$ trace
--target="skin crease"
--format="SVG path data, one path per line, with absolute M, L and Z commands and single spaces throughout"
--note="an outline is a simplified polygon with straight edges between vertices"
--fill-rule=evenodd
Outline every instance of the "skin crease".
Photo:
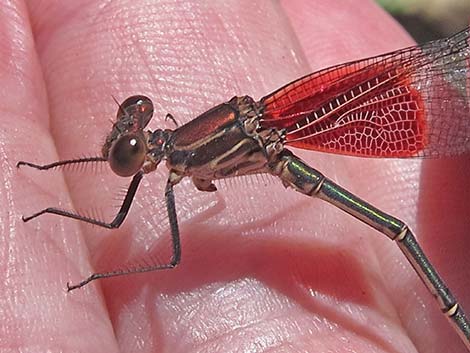
M 20 217 L 45 207 L 72 204 L 78 209 L 105 208 L 109 201 L 95 184 L 88 186 L 82 173 L 39 172 L 14 168 L 18 159 L 40 163 L 97 153 L 116 111 L 111 95 L 120 101 L 133 94 L 145 94 L 154 100 L 156 113 L 150 127 L 172 127 L 163 117 L 169 111 L 182 123 L 236 94 L 248 94 L 257 98 L 302 75 L 325 66 L 403 47 L 413 43 L 398 25 L 371 2 L 339 1 L 287 1 L 279 2 L 223 1 L 168 1 L 58 2 L 34 0 L 26 3 L 11 0 L 0 7 L 0 90 L 3 122 L 0 155 L 2 161 L 0 275 L 0 347 L 2 352 L 268 352 L 461 352 L 465 350 L 413 270 L 391 241 L 323 202 L 309 199 L 273 182 L 250 184 L 251 178 L 228 187 L 218 183 L 219 192 L 209 194 L 197 191 L 188 180 L 175 188 L 183 251 L 182 263 L 176 270 L 104 280 L 68 294 L 64 283 L 78 281 L 98 267 L 115 268 L 164 243 L 169 236 L 162 200 L 166 169 L 163 164 L 156 173 L 146 176 L 130 214 L 120 230 L 110 231 L 47 215 L 24 225 Z M 336 181 L 386 211 L 408 222 L 417 232 L 422 245 L 465 308 L 470 308 L 470 284 L 465 270 L 470 264 L 464 250 L 470 246 L 465 230 L 470 228 L 470 219 L 462 201 L 470 197 L 466 183 L 470 176 L 468 157 L 448 161 L 368 160 L 300 151 L 294 152 Z M 116 177 L 98 174 L 112 191 L 128 182 Z

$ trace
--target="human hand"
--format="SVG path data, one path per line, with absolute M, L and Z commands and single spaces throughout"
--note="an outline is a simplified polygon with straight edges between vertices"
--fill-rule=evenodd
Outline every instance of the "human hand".
M 7 4 L 0 9 L 2 38 L 1 57 L 3 116 L 4 203 L 1 260 L 3 270 L 1 342 L 3 350 L 114 352 L 264 351 L 453 352 L 464 350 L 421 282 L 393 243 L 330 206 L 274 184 L 251 187 L 239 183 L 210 194 L 197 191 L 188 180 L 175 189 L 182 239 L 182 263 L 176 270 L 98 281 L 68 295 L 64 290 L 66 281 L 77 282 L 101 265 L 116 266 L 129 257 L 135 257 L 169 233 L 161 203 L 166 166 L 161 165 L 158 173 L 147 175 L 129 217 L 119 231 L 111 232 L 48 215 L 24 225 L 20 216 L 57 203 L 67 193 L 77 208 L 109 206 L 100 197 L 107 190 L 90 188 L 77 176 L 15 170 L 18 159 L 43 163 L 98 151 L 116 110 L 111 95 L 121 101 L 131 94 L 146 94 L 157 104 L 152 128 L 160 126 L 169 111 L 182 123 L 232 96 L 246 94 L 258 98 L 307 73 L 329 65 L 392 50 L 412 43 L 399 27 L 371 3 L 318 1 L 313 4 L 301 0 L 277 3 L 244 1 L 163 3 L 147 2 L 36 2 Z M 437 267 L 466 308 L 470 308 L 470 292 L 462 270 L 468 266 L 465 230 L 470 228 L 463 201 L 470 195 L 464 188 L 470 172 L 455 161 L 429 162 L 368 160 L 305 152 L 298 152 L 308 163 L 372 203 L 412 224 Z M 455 182 L 441 199 L 448 214 L 434 214 L 441 187 L 432 176 Z M 452 256 L 438 252 L 445 246 Z

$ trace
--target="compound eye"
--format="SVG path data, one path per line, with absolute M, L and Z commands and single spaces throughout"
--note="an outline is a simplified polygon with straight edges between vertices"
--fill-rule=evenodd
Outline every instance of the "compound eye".
M 133 117 L 135 123 L 137 128 L 142 129 L 146 127 L 150 120 L 153 114 L 154 110 L 153 104 L 151 100 L 147 97 L 141 95 L 133 96 L 128 98 L 121 104 L 117 114 L 117 121 L 129 116 Z
M 143 165 L 146 155 L 146 146 L 142 137 L 136 134 L 129 134 L 120 137 L 113 143 L 108 156 L 108 161 L 113 172 L 122 177 L 128 177 L 137 173 Z

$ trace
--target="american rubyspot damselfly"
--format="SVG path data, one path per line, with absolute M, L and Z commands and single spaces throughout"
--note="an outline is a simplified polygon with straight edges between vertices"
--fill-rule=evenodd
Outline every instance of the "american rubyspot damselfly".
M 96 279 L 132 273 L 174 268 L 181 260 L 181 250 L 173 187 L 185 177 L 190 177 L 198 190 L 210 192 L 216 191 L 214 180 L 249 174 L 268 173 L 280 178 L 284 185 L 309 196 L 321 198 L 364 222 L 396 242 L 435 298 L 465 344 L 470 351 L 470 324 L 463 311 L 420 247 L 411 231 L 405 223 L 381 211 L 347 191 L 295 156 L 287 147 L 292 147 L 364 157 L 442 157 L 459 155 L 470 152 L 470 69 L 469 28 L 448 38 L 370 58 L 339 65 L 305 76 L 256 101 L 248 96 L 236 97 L 209 110 L 188 123 L 173 130 L 144 131 L 153 114 L 153 102 L 145 96 L 133 96 L 125 100 L 119 107 L 116 121 L 103 146 L 101 156 L 59 161 L 45 166 L 22 161 L 17 164 L 43 170 L 69 165 L 93 162 L 108 162 L 112 170 L 119 176 L 133 178 L 119 212 L 111 223 L 56 208 L 47 208 L 22 219 L 26 222 L 47 213 L 68 217 L 107 228 L 118 228 L 124 221 L 143 175 L 155 170 L 161 161 L 165 161 L 169 172 L 165 195 L 173 245 L 173 256 L 169 263 L 133 269 L 94 274 L 75 285 L 67 285 L 69 290 L 79 288 Z

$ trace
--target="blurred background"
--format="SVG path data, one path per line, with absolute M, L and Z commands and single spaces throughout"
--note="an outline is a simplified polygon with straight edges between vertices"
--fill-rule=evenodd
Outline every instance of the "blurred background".
M 470 24 L 470 0 L 375 0 L 381 6 L 400 22 L 414 38 L 418 43 L 447 36 L 462 29 Z

